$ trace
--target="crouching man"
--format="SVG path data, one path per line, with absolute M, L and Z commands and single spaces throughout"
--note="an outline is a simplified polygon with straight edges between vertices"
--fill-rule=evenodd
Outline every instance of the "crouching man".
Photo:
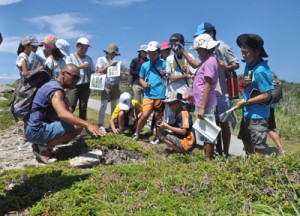
M 110 126 L 114 134 L 123 134 L 125 129 L 130 129 L 131 131 L 135 131 L 137 123 L 142 114 L 142 105 L 136 100 L 132 99 L 131 95 L 127 92 L 125 92 L 120 95 L 120 102 L 116 107 L 111 118 L 110 122 Z
M 60 74 L 56 80 L 51 80 L 39 88 L 33 100 L 32 107 L 33 112 L 29 116 L 25 122 L 25 132 L 27 140 L 33 143 L 33 151 L 38 161 L 47 164 L 55 162 L 57 159 L 52 157 L 52 149 L 57 145 L 71 140 L 81 133 L 82 129 L 85 128 L 92 133 L 96 137 L 105 135 L 98 127 L 87 122 L 74 115 L 71 111 L 67 97 L 66 99 L 64 89 L 73 89 L 80 79 L 80 75 L 78 67 L 72 64 L 67 64 L 62 70 Z

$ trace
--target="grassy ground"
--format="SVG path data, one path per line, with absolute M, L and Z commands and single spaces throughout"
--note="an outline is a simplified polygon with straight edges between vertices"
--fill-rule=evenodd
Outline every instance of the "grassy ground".
M 202 149 L 197 148 L 190 154 L 184 155 L 175 153 L 162 144 L 154 146 L 142 141 L 137 142 L 125 135 L 111 135 L 98 139 L 88 136 L 83 142 L 91 148 L 110 148 L 125 149 L 141 153 L 144 161 L 134 164 L 112 165 L 102 165 L 89 169 L 70 168 L 67 160 L 51 165 L 29 168 L 22 170 L 10 170 L 0 172 L 0 215 L 10 212 L 18 212 L 26 210 L 27 215 L 300 215 L 300 145 L 298 133 L 289 129 L 291 134 L 287 139 L 283 139 L 285 149 L 291 149 L 286 156 L 280 157 L 273 155 L 267 158 L 257 156 L 245 157 L 231 157 L 227 161 L 222 156 L 211 162 L 205 160 Z M 277 116 L 297 128 L 300 123 L 292 121 L 288 115 L 283 115 L 285 108 L 281 105 Z M 88 120 L 96 124 L 98 116 L 98 111 L 88 109 Z M 7 112 L 4 118 L 0 118 L 1 124 L 13 124 L 11 114 Z M 286 133 L 286 125 L 279 125 L 279 129 L 282 134 Z M 107 126 L 109 116 L 105 119 Z M 292 118 L 297 118 L 298 112 Z M 16 186 L 11 188 L 12 183 Z

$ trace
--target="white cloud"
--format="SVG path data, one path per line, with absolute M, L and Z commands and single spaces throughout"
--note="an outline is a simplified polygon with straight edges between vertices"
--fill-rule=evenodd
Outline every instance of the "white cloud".
M 23 1 L 21 0 L 0 0 L 0 5 L 8 5 L 16 3 Z
M 46 29 L 46 31 L 37 33 L 35 31 L 29 34 L 37 37 L 40 41 L 44 39 L 44 36 L 50 32 L 59 38 L 68 39 L 75 39 L 81 37 L 86 37 L 91 39 L 92 35 L 86 32 L 79 30 L 83 23 L 89 22 L 89 18 L 80 17 L 80 15 L 76 13 L 65 13 L 61 14 L 57 14 L 48 16 L 39 16 L 26 19 L 35 25 L 40 26 L 41 29 Z M 27 35 L 17 36 L 5 37 L 3 34 L 3 42 L 0 47 L 0 52 L 17 53 L 17 49 L 21 40 Z
M 22 40 L 22 37 L 18 37 L 14 36 L 12 37 L 5 37 L 4 36 L 3 41 L 0 47 L 0 52 L 5 52 L 12 53 L 16 54 L 17 57 L 17 49 L 21 40 Z
M 93 36 L 86 32 L 79 30 L 81 24 L 88 22 L 89 22 L 89 18 L 80 17 L 79 13 L 65 13 L 61 14 L 57 14 L 48 16 L 40 16 L 29 18 L 27 20 L 35 25 L 39 26 L 42 28 L 46 27 L 45 26 L 49 27 L 51 32 L 59 38 L 70 39 L 72 39 L 80 37 L 84 37 L 91 38 L 89 37 Z
M 120 6 L 127 6 L 132 4 L 141 2 L 145 2 L 147 0 L 93 0 L 94 3 L 99 4 L 105 5 Z

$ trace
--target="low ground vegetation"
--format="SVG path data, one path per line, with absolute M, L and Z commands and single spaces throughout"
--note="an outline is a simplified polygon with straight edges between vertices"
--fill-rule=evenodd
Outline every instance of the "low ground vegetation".
M 210 163 L 206 161 L 201 148 L 195 148 L 190 154 L 184 155 L 175 153 L 164 145 L 149 145 L 145 140 L 136 142 L 130 138 L 130 134 L 120 135 L 109 135 L 100 139 L 89 136 L 79 141 L 76 145 L 90 149 L 100 149 L 104 152 L 113 149 L 124 150 L 137 154 L 141 158 L 137 162 L 129 164 L 107 165 L 102 164 L 90 169 L 71 168 L 68 163 L 69 157 L 65 158 L 56 164 L 16 170 L 0 171 L 0 215 L 8 213 L 23 213 L 31 215 L 175 215 L 300 215 L 300 164 L 299 115 L 299 101 L 300 91 L 299 85 L 284 83 L 285 95 L 276 110 L 276 117 L 278 129 L 282 136 L 284 148 L 288 150 L 286 155 L 281 157 L 274 155 L 264 158 L 258 156 L 244 157 L 231 156 L 228 160 L 222 157 L 218 157 Z M 15 124 L 8 108 L 8 103 L 0 102 L 0 130 Z M 97 123 L 97 112 L 90 109 L 88 115 L 90 121 Z M 241 118 L 241 113 L 237 112 L 237 117 Z

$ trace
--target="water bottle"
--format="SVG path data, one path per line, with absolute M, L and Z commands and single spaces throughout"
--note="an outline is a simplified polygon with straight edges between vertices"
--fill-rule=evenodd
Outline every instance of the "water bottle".
M 233 71 L 227 71 L 228 75 L 227 79 L 227 83 L 229 98 L 232 99 L 238 99 L 239 97 L 238 87 L 237 76 L 236 72 L 232 70 Z

